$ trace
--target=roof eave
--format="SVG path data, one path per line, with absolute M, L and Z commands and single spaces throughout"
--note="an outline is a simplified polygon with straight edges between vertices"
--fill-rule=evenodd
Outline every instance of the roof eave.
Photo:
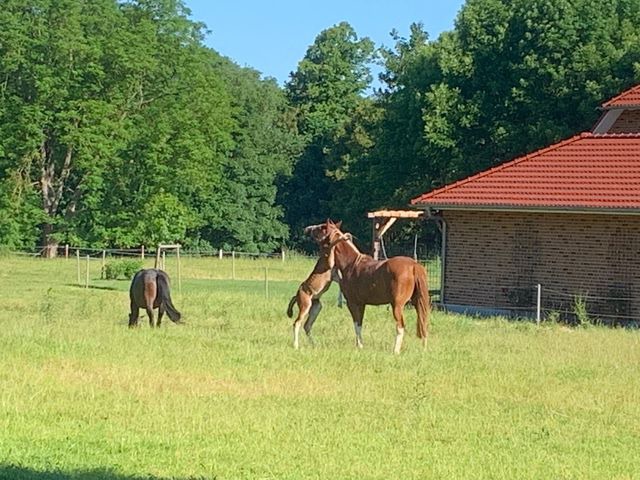
M 600 107 L 598 107 L 598 110 L 606 111 L 613 110 L 636 110 L 640 109 L 640 104 L 632 104 L 624 105 L 626 104 L 621 104 L 619 105 L 612 105 L 606 106 L 604 105 Z
M 500 212 L 509 211 L 523 213 L 538 213 L 587 214 L 605 214 L 628 215 L 640 215 L 640 207 L 633 208 L 599 207 L 582 207 L 560 206 L 532 206 L 510 205 L 468 205 L 450 204 L 444 203 L 440 204 L 436 203 L 419 203 L 415 202 L 412 207 L 425 210 L 436 210 L 440 211 L 445 210 L 476 211 L 493 211 Z

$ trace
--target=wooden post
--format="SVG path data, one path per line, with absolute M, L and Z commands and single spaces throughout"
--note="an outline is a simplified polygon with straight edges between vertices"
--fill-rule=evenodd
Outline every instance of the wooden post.
M 103 279 L 105 275 L 106 261 L 106 252 L 104 249 L 102 252 L 102 260 L 101 275 L 101 279 Z
M 268 268 L 269 267 L 265 266 L 264 274 L 265 284 L 265 296 L 268 300 L 269 296 L 269 292 L 268 277 Z
M 145 247 L 143 244 L 141 247 L 141 260 L 144 260 L 145 258 Z
M 69 257 L 69 245 L 67 244 L 65 244 L 65 259 L 68 259 Z
M 218 255 L 220 260 L 224 259 L 223 258 L 223 250 L 221 249 L 219 249 L 219 255 Z
M 283 248 L 281 251 L 281 256 L 282 262 L 285 262 L 285 252 Z
M 235 251 L 232 251 L 232 279 L 235 280 Z
M 372 226 L 372 235 L 373 239 L 372 244 L 373 248 L 372 255 L 374 260 L 378 260 L 379 258 L 380 246 L 380 241 L 377 231 L 378 233 L 378 225 L 380 225 L 375 220 Z
M 87 262 L 86 267 L 86 279 L 85 288 L 89 288 L 90 267 L 90 257 L 88 254 L 86 257 Z
M 154 266 L 155 269 L 158 269 L 160 264 L 160 262 L 161 246 L 159 245 L 158 244 L 156 252 L 156 256 Z
M 77 268 L 77 281 L 78 285 L 81 285 L 81 280 L 80 261 L 80 254 L 79 250 L 76 250 Z
M 162 253 L 162 270 L 165 271 L 166 271 L 166 251 L 163 250 Z
M 180 251 L 180 245 L 177 245 L 176 251 L 177 259 L 177 267 L 178 285 L 179 293 L 182 293 L 181 280 L 181 272 Z

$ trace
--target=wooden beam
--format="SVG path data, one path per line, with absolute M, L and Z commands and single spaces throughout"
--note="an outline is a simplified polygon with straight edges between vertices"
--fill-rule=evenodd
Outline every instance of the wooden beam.
M 368 218 L 419 218 L 424 216 L 424 211 L 410 210 L 378 210 L 380 211 L 368 212 L 367 215 Z
M 382 237 L 396 221 L 398 219 L 395 217 L 390 217 L 380 223 L 376 222 L 376 232 L 378 237 Z
M 373 239 L 372 243 L 373 249 L 373 258 L 377 260 L 379 257 L 381 246 L 381 240 L 383 236 L 396 221 L 398 218 L 413 219 L 417 219 L 422 217 L 425 215 L 425 211 L 409 210 L 378 210 L 380 211 L 368 212 L 367 217 L 373 219 L 374 218 L 372 235 Z

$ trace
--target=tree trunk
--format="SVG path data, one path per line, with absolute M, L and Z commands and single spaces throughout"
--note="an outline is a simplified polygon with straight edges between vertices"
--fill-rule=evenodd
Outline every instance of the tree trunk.
M 57 256 L 58 251 L 59 243 L 52 234 L 54 233 L 54 229 L 52 224 L 48 223 L 43 225 L 43 249 L 41 255 L 46 258 L 53 258 Z
M 59 214 L 58 210 L 63 194 L 66 181 L 69 176 L 71 169 L 71 162 L 73 150 L 71 146 L 67 147 L 62 164 L 58 173 L 56 171 L 56 167 L 53 154 L 45 139 L 42 143 L 40 149 L 41 172 L 40 185 L 44 212 L 51 221 L 43 225 L 42 230 L 43 249 L 42 256 L 49 258 L 57 257 L 57 250 L 59 245 L 59 241 L 55 239 L 54 219 Z

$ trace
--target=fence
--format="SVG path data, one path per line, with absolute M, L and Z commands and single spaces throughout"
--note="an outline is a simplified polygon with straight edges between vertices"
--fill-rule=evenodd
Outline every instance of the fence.
M 494 297 L 491 309 L 513 317 L 534 318 L 538 324 L 543 320 L 560 321 L 572 324 L 603 324 L 615 326 L 621 325 L 630 326 L 640 326 L 640 315 L 635 311 L 634 306 L 637 299 L 629 295 L 624 295 L 625 292 L 613 292 L 613 296 L 592 295 L 587 292 L 577 291 L 572 292 L 567 289 L 549 288 L 541 284 L 525 286 L 500 286 Z
M 176 251 L 161 252 L 159 268 L 167 270 L 180 288 L 183 279 L 196 280 L 249 280 L 263 282 L 265 295 L 269 296 L 269 281 L 301 281 L 306 278 L 316 257 L 303 255 L 293 252 L 252 253 L 230 250 L 214 249 L 216 250 L 180 250 L 180 265 L 178 269 Z M 153 267 L 155 263 L 156 249 L 138 248 L 103 249 L 62 245 L 57 250 L 58 258 L 76 262 L 76 284 L 89 288 L 98 279 L 105 279 L 105 269 L 115 260 L 137 260 L 141 262 L 138 267 L 143 266 L 147 268 Z M 440 261 L 438 257 L 418 260 L 427 268 L 430 292 L 434 301 L 438 301 L 440 290 Z M 16 252 L 19 256 L 42 257 L 45 247 L 37 247 L 32 250 Z

